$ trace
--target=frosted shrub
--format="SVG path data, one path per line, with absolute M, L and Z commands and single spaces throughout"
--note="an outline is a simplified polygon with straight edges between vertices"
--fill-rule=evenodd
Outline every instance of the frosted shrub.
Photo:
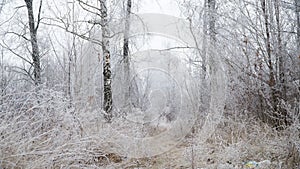
M 50 90 L 42 90 L 38 92 L 24 92 L 5 95 L 1 97 L 0 111 L 0 166 L 4 168 L 18 167 L 25 168 L 36 168 L 54 165 L 55 161 L 53 154 L 58 154 L 63 145 L 78 136 L 78 127 L 75 122 L 70 106 L 65 97 L 63 97 L 63 93 Z

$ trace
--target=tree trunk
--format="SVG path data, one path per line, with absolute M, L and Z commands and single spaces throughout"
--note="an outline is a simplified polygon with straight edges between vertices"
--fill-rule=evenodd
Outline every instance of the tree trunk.
M 76 64 L 77 51 L 76 48 L 76 35 L 73 34 L 72 41 L 72 45 L 69 56 L 68 67 L 68 86 L 67 84 L 68 91 L 68 95 L 69 99 L 70 107 L 72 106 L 73 94 L 73 93 L 75 86 L 71 84 L 75 75 L 76 74 L 74 69 Z M 73 0 L 72 5 L 72 22 L 73 26 L 72 31 L 75 32 L 75 1 Z M 72 86 L 74 86 L 73 89 L 72 91 Z M 72 71 L 73 69 L 73 73 Z
M 208 19 L 209 24 L 208 26 L 209 36 L 210 40 L 209 53 L 210 74 L 215 73 L 217 68 L 214 66 L 216 61 L 215 59 L 216 39 L 216 34 L 215 23 L 216 17 L 215 19 L 216 7 L 216 0 L 208 0 L 208 10 L 209 8 Z
M 285 66 L 284 62 L 285 60 L 283 56 L 282 45 L 281 29 L 280 22 L 280 9 L 279 0 L 275 0 L 275 5 L 274 3 L 275 9 L 275 13 L 277 29 L 277 38 L 278 50 L 276 54 L 278 59 L 278 69 L 279 73 L 280 91 L 280 97 L 285 100 L 286 100 L 286 94 L 287 90 L 286 88 L 285 71 Z
M 271 101 L 274 111 L 276 111 L 277 107 L 277 101 L 275 85 L 275 77 L 273 65 L 272 60 L 271 48 L 270 35 L 269 19 L 268 15 L 269 16 L 266 6 L 266 0 L 261 0 L 261 5 L 263 13 L 265 28 L 266 37 L 265 42 L 267 54 L 267 65 L 269 69 L 269 82 L 268 84 L 271 90 Z
M 112 101 L 113 103 L 112 96 L 111 77 L 111 67 L 110 63 L 109 40 L 109 32 L 107 22 L 108 24 L 108 18 L 107 11 L 106 0 L 100 0 L 101 23 L 102 35 L 102 42 L 103 62 L 103 66 L 104 92 L 104 96 L 103 105 L 105 112 L 104 117 L 106 121 L 110 123 L 112 119 Z
M 6 92 L 5 93 L 6 89 L 5 91 L 6 85 L 6 79 L 4 75 L 4 71 L 5 67 L 4 65 L 4 61 L 3 57 L 4 59 L 3 49 L 1 49 L 1 63 L 0 61 L 1 67 L 1 78 L 0 83 L 1 87 L 0 85 L 1 89 L 1 95 L 2 97 L 5 96 Z M 1 99 L 0 98 L 0 102 L 1 106 L 3 104 L 3 100 Z
M 299 58 L 300 48 L 300 0 L 295 0 L 295 11 L 297 19 L 296 18 L 297 32 L 297 54 Z
M 25 0 L 26 5 L 28 13 L 29 25 L 31 42 L 32 50 L 32 56 L 34 71 L 33 69 L 34 77 L 34 84 L 37 86 L 41 84 L 41 75 L 40 58 L 39 49 L 37 39 L 37 32 L 38 26 L 39 24 L 36 26 L 35 25 L 33 10 L 32 1 L 34 0 Z M 42 0 L 40 2 L 40 9 L 41 7 Z M 37 23 L 40 23 L 38 19 Z M 40 10 L 39 12 L 39 17 L 40 15 Z
M 206 65 L 207 49 L 207 30 L 208 32 L 207 27 L 208 29 L 207 20 L 207 0 L 204 0 L 204 7 L 203 24 L 203 36 L 202 53 L 202 67 L 201 65 L 203 73 L 202 74 L 201 80 L 204 81 L 206 76 Z
M 297 37 L 296 41 L 297 45 L 296 58 L 298 65 L 300 64 L 300 0 L 295 0 L 295 7 L 296 5 L 295 11 L 297 19 L 296 18 L 297 32 Z M 298 101 L 300 99 L 299 95 L 295 98 L 297 98 Z M 300 91 L 300 85 L 298 88 L 298 91 Z
M 216 13 L 215 15 L 216 11 L 216 0 L 208 0 L 209 16 L 209 33 L 211 40 L 211 41 L 213 44 L 216 40 L 216 34 L 215 23 L 216 19 L 215 17 Z
M 278 94 L 276 99 L 278 100 L 281 99 L 285 101 L 287 100 L 287 88 L 285 70 L 285 60 L 283 55 L 284 55 L 283 51 L 281 31 L 280 18 L 280 7 L 279 0 L 275 0 L 274 2 L 275 12 L 276 21 L 277 31 L 277 40 L 278 50 L 276 53 L 276 58 L 278 58 L 278 67 L 279 81 L 279 85 L 277 89 L 278 90 Z M 281 104 L 278 111 L 283 118 L 283 124 L 288 126 L 289 122 L 288 116 L 286 108 L 284 108 L 282 104 Z M 279 126 L 281 123 L 282 122 L 279 122 Z
M 130 106 L 129 98 L 130 92 L 130 70 L 129 51 L 129 36 L 130 24 L 130 20 L 131 8 L 132 4 L 131 0 L 127 0 L 127 6 L 126 10 L 124 35 L 123 54 L 124 72 L 124 105 L 125 107 Z

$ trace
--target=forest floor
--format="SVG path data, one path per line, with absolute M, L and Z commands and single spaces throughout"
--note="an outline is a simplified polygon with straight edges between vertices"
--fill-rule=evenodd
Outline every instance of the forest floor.
M 206 141 L 201 143 L 201 125 L 194 126 L 193 133 L 189 133 L 181 142 L 168 151 L 151 157 L 135 158 L 130 158 L 111 153 L 112 154 L 106 153 L 107 159 L 106 164 L 100 167 L 107 168 L 122 168 L 133 169 L 142 168 L 165 169 L 242 169 L 245 162 L 252 161 L 260 161 L 267 160 L 271 161 L 271 164 L 259 168 L 274 169 L 300 169 L 299 163 L 300 157 L 299 152 L 299 130 L 295 131 L 298 126 L 290 126 L 283 130 L 279 131 L 274 129 L 257 119 L 246 117 L 232 117 L 228 116 L 223 118 L 211 136 Z
M 214 132 L 203 142 L 201 134 L 201 122 L 193 127 L 193 130 L 189 133 L 179 142 L 167 151 L 163 151 L 152 156 L 138 158 L 136 157 L 130 157 L 112 150 L 118 150 L 118 146 L 114 143 L 114 133 L 110 133 L 109 126 L 120 124 L 118 121 L 112 124 L 105 124 L 100 119 L 99 112 L 85 113 L 74 118 L 74 113 L 65 111 L 60 114 L 44 114 L 37 111 L 35 114 L 31 112 L 27 115 L 23 113 L 22 116 L 12 116 L 6 113 L 0 125 L 0 168 L 29 168 L 33 169 L 46 168 L 70 168 L 74 169 L 81 168 L 103 168 L 112 169 L 116 168 L 125 169 L 183 169 L 243 169 L 243 162 L 268 160 L 272 163 L 266 167 L 260 167 L 267 169 L 299 169 L 300 153 L 299 124 L 293 124 L 287 127 L 283 130 L 276 130 L 272 128 L 258 119 L 247 116 L 241 116 L 225 115 L 217 126 Z M 129 123 L 124 126 L 115 126 L 119 133 L 125 132 L 130 135 L 139 132 L 142 138 L 147 132 L 139 130 Z M 169 129 L 162 127 L 159 132 L 164 132 Z M 134 143 L 123 140 L 129 146 Z M 151 133 L 155 135 L 159 133 Z

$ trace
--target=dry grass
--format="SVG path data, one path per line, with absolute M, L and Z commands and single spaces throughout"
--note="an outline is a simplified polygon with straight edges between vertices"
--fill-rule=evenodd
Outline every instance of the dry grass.
M 0 132 L 0 168 L 114 168 L 133 168 L 194 168 L 219 169 L 242 168 L 242 163 L 251 160 L 260 161 L 265 160 L 269 160 L 273 163 L 268 167 L 271 169 L 298 169 L 300 160 L 299 149 L 300 145 L 299 138 L 299 124 L 294 124 L 288 127 L 284 130 L 278 131 L 261 122 L 257 119 L 244 116 L 236 118 L 230 116 L 224 117 L 211 137 L 203 143 L 200 142 L 201 138 L 199 134 L 201 129 L 201 125 L 195 128 L 183 141 L 168 152 L 152 157 L 136 159 L 137 158 L 128 158 L 108 151 L 109 147 L 113 146 L 106 141 L 108 136 L 103 131 L 107 125 L 102 122 L 98 111 L 87 113 L 89 112 L 76 113 L 69 108 L 61 93 L 55 93 L 52 91 L 46 91 L 40 96 L 27 97 L 25 101 L 20 99 L 22 94 L 18 98 L 10 98 L 14 96 L 2 98 L 3 103 L 0 108 L 6 111 L 1 111 Z M 35 102 L 34 97 L 40 97 L 40 102 Z M 129 130 L 124 127 L 124 131 Z

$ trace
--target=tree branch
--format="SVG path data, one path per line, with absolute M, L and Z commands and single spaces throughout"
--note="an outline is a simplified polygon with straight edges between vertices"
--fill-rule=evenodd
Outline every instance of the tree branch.
M 0 46 L 1 46 L 6 49 L 8 50 L 15 55 L 23 60 L 31 65 L 33 65 L 31 61 L 25 58 L 19 54 L 15 52 L 15 51 L 8 47 L 8 45 L 3 41 L 5 40 L 1 41 L 4 43 L 2 45 L 0 42 Z
M 9 32 L 11 31 L 4 33 L 6 34 L 13 34 L 18 36 L 21 37 L 27 41 L 30 41 L 30 39 L 29 39 L 25 36 L 17 33 L 15 32 Z
M 36 32 L 37 30 L 39 27 L 39 26 L 41 19 L 41 12 L 42 4 L 42 0 L 40 0 L 39 10 L 38 14 L 37 23 L 35 30 Z

